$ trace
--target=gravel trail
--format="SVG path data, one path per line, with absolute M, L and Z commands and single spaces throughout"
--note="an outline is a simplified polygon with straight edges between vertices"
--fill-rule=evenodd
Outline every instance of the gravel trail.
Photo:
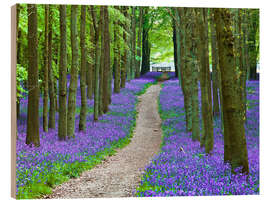
M 139 102 L 137 106 L 138 117 L 137 118 L 133 137 L 130 143 L 122 149 L 118 149 L 115 155 L 108 157 L 100 164 L 88 171 L 83 172 L 79 178 L 69 180 L 69 181 L 62 184 L 53 189 L 53 194 L 52 194 L 44 198 L 69 198 L 114 197 L 131 197 L 133 196 L 132 192 L 139 186 L 142 173 L 145 167 L 160 150 L 161 138 L 162 133 L 161 128 L 161 120 L 158 113 L 158 105 L 157 103 L 159 94 L 161 89 L 160 84 L 156 84 L 149 87 L 144 95 L 139 96 Z

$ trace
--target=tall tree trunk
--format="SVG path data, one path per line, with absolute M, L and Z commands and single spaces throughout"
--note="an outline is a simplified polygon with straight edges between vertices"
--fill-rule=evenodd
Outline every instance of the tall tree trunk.
M 192 59 L 191 69 L 192 73 L 192 140 L 195 141 L 200 141 L 200 129 L 199 110 L 198 90 L 198 54 L 197 50 L 198 44 L 197 35 L 198 37 L 198 31 L 196 23 L 196 19 L 193 20 L 192 29 L 191 39 L 192 43 L 191 49 L 190 51 Z M 192 16 L 196 16 L 195 10 L 196 9 L 192 9 Z M 180 70 L 180 62 L 178 65 Z
M 143 22 L 143 28 L 142 45 L 142 62 L 141 75 L 142 75 L 150 71 L 150 52 L 149 35 L 149 24 L 148 7 L 144 7 Z
M 67 84 L 67 47 L 66 42 L 67 38 L 66 27 L 66 5 L 61 5 L 59 6 L 60 14 L 60 54 L 59 75 L 59 110 L 58 131 L 58 139 L 61 140 L 65 140 L 67 136 Z
M 49 116 L 49 120 L 48 127 L 51 129 L 55 129 L 55 116 L 57 104 L 57 86 L 55 83 L 55 79 L 52 67 L 52 25 L 53 21 L 52 17 L 53 15 L 51 5 L 49 5 L 49 15 L 48 34 L 48 75 L 49 79 L 48 83 L 49 89 L 49 97 L 50 101 Z
M 99 26 L 101 27 L 100 38 L 101 36 L 101 46 L 100 44 L 101 52 L 100 58 L 99 79 L 99 98 L 99 116 L 100 116 L 104 113 L 103 106 L 104 95 L 103 93 L 104 79 L 103 75 L 104 71 L 104 37 L 104 6 L 101 6 L 100 9 L 100 22 Z
M 183 22 L 184 18 L 184 8 L 178 8 L 177 10 L 179 18 L 180 18 L 179 26 L 180 42 L 179 40 L 180 50 L 180 56 L 179 60 L 183 62 L 184 60 L 185 42 L 185 27 Z M 185 86 L 184 76 L 184 72 L 183 70 L 185 67 L 185 63 L 182 63 L 182 68 L 179 69 L 180 72 L 178 73 L 182 79 L 180 82 L 181 88 L 185 98 L 184 86 Z M 178 76 L 179 78 L 179 75 Z M 187 122 L 186 123 L 187 125 Z
M 224 126 L 224 161 L 229 161 L 231 164 L 233 172 L 236 167 L 242 167 L 242 173 L 248 173 L 249 169 L 248 164 L 247 148 L 246 144 L 244 123 L 242 107 L 241 106 L 241 97 L 239 97 L 239 90 L 240 86 L 237 82 L 237 74 L 235 68 L 234 59 L 235 55 L 233 51 L 234 41 L 231 28 L 231 15 L 228 9 L 214 9 L 216 29 L 218 44 L 219 56 L 219 60 L 221 71 L 222 86 L 223 102 Z M 225 157 L 225 153 L 229 154 Z M 227 150 L 225 147 L 227 144 Z
M 48 3 L 47 5 L 44 5 L 45 13 L 45 49 L 44 60 L 45 62 L 43 70 L 44 77 L 43 80 L 43 130 L 44 132 L 48 132 L 48 20 L 49 12 L 48 14 L 49 7 Z
M 135 49 L 136 43 L 136 22 L 135 7 L 132 6 L 131 9 L 130 19 L 131 24 L 129 28 L 129 33 L 130 33 L 127 37 L 130 45 L 129 56 L 129 63 L 128 72 L 129 76 L 128 81 L 129 81 L 135 78 L 136 58 L 135 60 L 136 51 L 136 47 Z
M 187 96 L 192 99 L 191 100 L 191 111 L 192 133 L 192 140 L 195 141 L 195 140 L 199 141 L 200 139 L 200 132 L 199 113 L 198 90 L 198 76 L 197 57 L 196 59 L 197 51 L 197 41 L 196 37 L 198 36 L 197 25 L 194 23 L 196 23 L 196 19 L 194 19 L 195 15 L 195 10 L 192 8 L 188 8 L 186 12 L 186 19 L 190 19 L 187 24 L 185 29 L 186 33 L 186 49 L 187 49 L 185 61 L 187 65 L 185 66 L 186 70 L 186 80 L 189 85 L 188 89 L 187 90 Z M 176 30 L 176 37 L 179 38 L 179 32 L 177 27 Z M 180 47 L 178 47 L 177 52 L 180 52 Z M 178 63 L 178 67 L 180 68 L 180 64 Z M 180 22 L 179 16 L 178 14 L 178 18 Z
M 246 119 L 246 71 L 244 67 L 243 61 L 244 53 L 244 48 L 243 50 L 244 44 L 242 30 L 242 23 L 243 17 L 242 19 L 243 14 L 242 9 L 237 9 L 237 13 L 236 13 L 238 21 L 236 26 L 237 26 L 238 35 L 239 37 L 237 38 L 238 48 L 236 53 L 239 53 L 239 81 L 240 89 L 239 95 L 241 95 L 241 99 L 242 109 L 244 117 L 244 122 Z
M 188 44 L 187 35 L 191 33 L 187 33 L 186 26 L 186 19 L 189 19 L 186 17 L 187 9 L 189 8 L 178 8 L 178 14 L 181 20 L 182 21 L 176 23 L 180 24 L 180 33 L 181 34 L 180 39 L 180 61 L 182 61 L 182 66 L 180 70 L 180 77 L 183 79 L 180 81 L 184 97 L 185 118 L 186 122 L 186 132 L 188 132 L 192 131 L 192 99 L 190 90 L 191 84 L 191 79 L 190 72 L 186 72 L 190 69 L 187 68 L 187 52 L 188 54 L 187 47 L 187 42 Z
M 67 125 L 67 132 L 68 138 L 74 137 L 75 127 L 75 120 L 76 100 L 77 87 L 78 73 L 79 66 L 78 53 L 78 41 L 77 36 L 78 38 L 77 23 L 77 5 L 71 5 L 71 22 L 70 26 L 71 32 L 71 38 L 72 58 L 72 63 L 70 73 L 70 82 L 69 89 L 68 104 Z
M 247 74 L 247 70 L 249 65 L 248 58 L 248 53 L 247 38 L 248 34 L 247 27 L 247 10 L 243 9 L 242 14 L 243 14 L 242 21 L 242 28 L 239 29 L 243 29 L 242 45 L 242 62 L 241 71 L 242 73 L 240 79 L 241 87 L 243 91 L 242 92 L 242 101 L 244 114 L 245 120 L 246 118 L 246 107 L 247 109 L 246 102 L 246 80 L 248 79 Z
M 95 70 L 95 76 L 94 95 L 94 121 L 96 121 L 98 120 L 99 110 L 99 87 L 99 78 L 100 60 L 100 50 L 101 52 L 99 41 L 100 41 L 99 38 L 101 28 L 100 24 L 101 20 L 100 19 L 98 24 L 96 21 L 96 11 L 94 8 L 94 6 L 91 6 L 91 11 L 93 23 L 94 28 L 95 32 Z
M 59 110 L 58 95 L 57 97 L 58 93 L 58 88 L 57 81 L 58 79 L 56 75 L 54 74 L 52 74 L 52 79 L 54 86 L 54 99 L 55 111 L 58 111 Z M 60 47 L 60 43 L 57 47 L 56 53 L 57 51 L 58 55 L 58 60 L 56 60 L 57 65 L 59 60 L 60 62 L 60 51 L 59 53 Z
M 131 79 L 134 79 L 135 77 L 136 61 L 136 15 L 135 10 L 136 12 L 136 7 L 133 6 L 132 9 L 132 19 L 131 17 L 132 23 L 132 60 L 131 58 L 132 64 L 130 68 L 131 75 Z
M 35 4 L 27 4 L 28 22 L 28 92 L 29 90 L 28 96 L 27 119 L 27 126 L 26 145 L 32 145 L 32 144 L 36 147 L 40 146 L 39 129 L 39 95 L 38 72 L 38 49 L 37 26 L 37 9 Z
M 95 54 L 95 50 L 94 46 L 95 42 L 95 35 L 94 31 L 93 22 L 91 22 L 90 25 L 90 41 L 92 46 L 91 46 L 89 55 L 90 53 L 91 62 L 89 63 L 87 63 L 87 74 L 86 78 L 87 82 L 87 98 L 91 100 L 93 95 L 94 83 L 94 68 Z
M 120 36 L 119 27 L 119 20 L 116 20 L 114 23 L 114 65 L 115 69 L 114 78 L 114 93 L 119 93 L 120 91 L 120 73 L 121 75 L 120 66 L 120 39 L 119 34 Z M 116 9 L 118 9 L 118 6 L 115 6 Z
M 113 73 L 113 63 L 111 63 L 111 58 L 110 60 L 110 65 L 109 78 L 108 87 L 109 85 L 108 90 L 108 105 L 111 104 L 112 89 L 112 85 Z M 109 108 L 108 106 L 108 110 L 109 112 Z
M 250 11 L 248 8 L 246 11 L 245 9 L 245 21 L 244 26 L 245 32 L 243 31 L 245 39 L 244 52 L 245 57 L 244 58 L 246 66 L 247 81 L 248 79 L 249 81 L 250 75 L 250 70 L 249 66 L 250 68 L 249 55 L 249 51 L 248 36 L 250 35 L 249 22 L 248 23 L 249 19 L 249 15 Z
M 176 68 L 175 70 L 176 74 L 175 74 L 179 81 L 179 85 L 181 86 L 181 76 L 180 72 L 181 64 L 181 44 L 180 31 L 181 33 L 179 25 L 176 25 L 174 25 L 175 35 L 175 44 L 176 46 L 175 53 L 176 51 L 175 56 L 176 54 L 175 63 L 176 61 L 175 68 Z M 180 12 L 179 14 L 176 8 L 175 10 L 175 15 L 178 22 L 178 24 L 182 23 L 181 22 L 180 15 Z
M 122 56 L 121 65 L 121 82 L 120 86 L 121 88 L 125 88 L 126 79 L 127 67 L 127 56 L 128 52 L 127 51 L 128 47 L 126 47 L 124 48 L 124 52 Z M 127 31 L 127 27 L 126 22 L 123 26 L 124 31 L 123 34 L 123 39 L 125 46 L 127 46 L 127 37 L 125 31 Z M 128 18 L 128 14 L 127 12 L 128 8 L 127 6 L 123 6 L 122 11 L 125 17 Z
M 103 96 L 104 94 L 103 101 L 103 107 L 104 113 L 108 112 L 109 100 L 109 94 L 110 82 L 109 75 L 111 70 L 110 69 L 110 42 L 109 23 L 109 19 L 108 6 L 104 6 L 104 69 L 103 76 L 104 80 L 103 89 Z
M 175 72 L 175 76 L 177 79 L 180 74 L 178 72 L 177 61 L 178 59 L 177 54 L 178 56 L 177 51 L 177 45 L 179 44 L 180 47 L 180 42 L 177 42 L 176 37 L 176 26 L 175 19 L 172 19 L 173 23 L 172 21 L 173 27 L 173 38 L 174 54 L 174 60 Z M 177 8 L 175 8 L 175 15 L 179 15 L 177 13 Z
M 54 87 L 54 93 L 55 107 L 55 111 L 58 111 L 59 110 L 58 101 L 58 96 L 57 98 L 58 92 L 58 91 L 57 87 L 58 89 L 57 84 L 57 75 L 56 77 L 53 73 L 52 75 Z
M 135 77 L 136 78 L 140 77 L 140 71 L 141 61 L 141 48 L 142 44 L 141 37 L 142 30 L 143 16 L 143 8 L 141 7 L 139 7 L 139 27 L 138 31 L 137 46 L 137 55 L 140 59 L 140 60 L 137 60 L 136 68 Z
M 212 78 L 213 96 L 213 113 L 214 117 L 217 117 L 219 114 L 219 107 L 218 90 L 219 83 L 218 76 L 218 54 L 216 37 L 216 33 L 214 25 L 214 18 L 213 20 L 214 14 L 212 13 L 212 9 L 210 9 L 211 13 L 210 25 L 211 29 L 211 42 L 212 60 Z
M 200 141 L 200 126 L 199 113 L 199 109 L 198 90 L 198 70 L 197 61 L 195 58 L 195 62 L 193 58 L 192 75 L 192 140 L 195 141 Z M 195 53 L 195 49 L 194 52 L 192 53 Z
M 80 80 L 81 100 L 81 105 L 80 114 L 79 129 L 81 131 L 85 131 L 86 127 L 86 110 L 87 106 L 86 87 L 86 63 L 85 36 L 85 32 L 86 12 L 86 7 L 87 6 L 83 5 L 81 7 L 81 13 L 80 32 L 80 39 L 81 55 L 81 59 L 80 76 Z
M 198 49 L 200 59 L 201 71 L 201 75 L 200 79 L 201 89 L 202 110 L 203 126 L 203 135 L 201 141 L 201 146 L 205 145 L 205 149 L 206 153 L 210 153 L 212 151 L 213 147 L 213 114 L 208 112 L 212 112 L 212 105 L 211 82 L 209 64 L 209 60 L 208 37 L 208 26 L 207 11 L 206 7 L 201 9 L 197 9 L 197 13 L 199 22 L 198 21 L 200 36 L 200 41 Z
M 95 52 L 94 45 L 95 41 L 94 36 L 94 31 L 92 19 L 90 18 L 91 14 L 90 7 L 88 8 L 89 14 L 89 19 L 91 22 L 89 23 L 90 37 L 90 45 L 89 49 L 90 63 L 87 59 L 86 62 L 86 76 L 87 94 L 87 98 L 91 100 L 92 99 L 93 91 L 93 80 L 94 60 L 94 50 Z
M 132 29 L 133 23 L 132 18 L 132 14 L 130 14 L 130 7 L 127 7 L 127 14 L 126 18 L 130 20 L 130 26 L 126 25 L 128 24 L 125 25 L 126 29 L 126 34 L 127 32 L 126 39 L 126 43 L 127 49 L 126 47 L 127 52 L 126 59 L 126 78 L 127 82 L 130 82 L 131 78 L 132 78 L 131 73 L 132 75 L 131 70 L 133 61 L 132 54 L 133 56 L 132 50 L 133 52 L 133 41 L 132 43 L 133 37 Z
M 112 89 L 112 85 L 113 73 L 113 63 L 111 63 L 111 58 L 110 61 L 110 68 L 109 75 L 109 79 L 108 86 L 109 84 L 108 91 L 108 105 L 111 104 Z M 108 106 L 108 110 L 109 112 L 109 108 Z
M 239 25 L 238 27 L 239 21 L 238 14 L 238 10 L 237 8 L 233 8 L 229 10 L 231 10 L 232 18 L 232 30 L 234 38 L 234 52 L 238 54 L 235 54 L 235 63 L 236 73 L 239 74 L 240 74 L 240 62 L 239 58 L 241 53 L 239 53 L 240 47 L 240 40 Z M 237 81 L 239 84 L 240 80 L 240 75 L 239 76 Z

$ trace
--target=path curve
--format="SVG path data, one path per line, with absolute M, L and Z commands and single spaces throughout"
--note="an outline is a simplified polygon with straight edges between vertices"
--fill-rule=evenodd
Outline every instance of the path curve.
M 160 84 L 150 86 L 147 90 L 146 93 L 138 97 L 139 101 L 137 108 L 138 115 L 133 137 L 130 143 L 124 149 L 118 149 L 115 155 L 108 157 L 100 164 L 88 171 L 83 172 L 79 178 L 69 180 L 69 181 L 62 184 L 53 189 L 53 194 L 45 198 L 80 198 L 103 197 L 129 197 L 133 196 L 132 192 L 140 185 L 141 175 L 146 165 L 150 163 L 153 157 L 159 152 L 160 148 L 162 131 L 161 130 L 161 120 L 159 116 L 157 103 L 159 94 L 161 89 Z

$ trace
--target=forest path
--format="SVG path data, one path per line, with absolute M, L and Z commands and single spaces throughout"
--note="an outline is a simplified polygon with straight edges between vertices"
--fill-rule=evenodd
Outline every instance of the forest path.
M 136 125 L 133 136 L 130 143 L 124 149 L 118 149 L 115 155 L 108 157 L 100 164 L 88 171 L 83 172 L 79 178 L 71 179 L 67 182 L 60 185 L 53 189 L 53 194 L 48 196 L 47 198 L 79 198 L 102 197 L 129 197 L 133 196 L 132 192 L 139 186 L 142 173 L 145 167 L 160 150 L 162 130 L 161 129 L 161 120 L 158 111 L 158 97 L 161 89 L 160 84 L 150 86 L 147 90 L 146 93 L 138 97 L 139 101 L 137 108 L 138 116 L 136 121 Z

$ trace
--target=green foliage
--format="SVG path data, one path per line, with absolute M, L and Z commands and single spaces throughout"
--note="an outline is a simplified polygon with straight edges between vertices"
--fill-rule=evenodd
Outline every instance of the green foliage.
M 119 20 L 120 22 L 120 24 L 127 24 L 128 27 L 129 25 L 130 27 L 131 23 L 130 19 L 125 17 L 123 13 L 118 9 L 114 8 L 116 7 L 111 6 L 110 5 L 108 9 L 110 17 L 113 20 Z
M 173 54 L 174 52 L 172 36 L 173 37 L 172 21 L 171 17 L 168 12 L 169 8 L 159 7 L 155 8 L 154 6 L 154 8 L 150 8 L 149 16 L 150 15 L 151 15 L 150 19 L 150 23 L 152 26 L 149 32 L 149 38 L 151 46 L 151 61 L 154 62 L 172 62 L 173 60 Z
M 23 97 L 22 93 L 27 93 L 27 89 L 26 91 L 21 85 L 22 82 L 26 81 L 28 76 L 28 72 L 27 72 L 26 68 L 25 68 L 19 64 L 17 64 L 16 73 L 16 82 L 17 94 L 17 98 L 19 98 Z
M 130 50 L 130 48 L 128 44 L 124 42 L 123 37 L 123 33 L 125 33 L 127 37 L 127 39 L 130 35 L 130 33 L 126 30 L 125 30 L 123 25 L 125 25 L 128 27 L 132 26 L 131 25 L 131 21 L 130 18 L 124 16 L 124 14 L 120 11 L 122 10 L 117 9 L 113 6 L 109 6 L 108 8 L 111 24 L 110 29 L 112 30 L 111 35 L 112 38 L 112 35 L 114 40 L 113 32 L 114 34 L 113 30 L 115 29 L 115 24 L 114 26 L 113 22 L 119 22 L 119 25 L 117 25 L 119 32 L 115 34 L 119 36 L 117 37 L 123 40 L 120 40 L 120 49 L 121 55 L 126 49 L 129 50 Z M 128 9 L 129 14 L 130 13 L 130 9 Z M 112 50 L 111 54 L 113 52 Z
M 17 199 L 34 199 L 38 198 L 43 195 L 47 194 L 51 194 L 52 192 L 51 188 L 47 185 L 40 183 L 37 183 L 24 187 L 24 190 L 19 192 L 18 196 L 17 194 Z
M 92 107 L 88 107 L 87 110 L 87 114 L 92 114 L 94 112 L 94 108 Z M 80 107 L 76 107 L 75 112 L 76 114 L 80 114 Z

